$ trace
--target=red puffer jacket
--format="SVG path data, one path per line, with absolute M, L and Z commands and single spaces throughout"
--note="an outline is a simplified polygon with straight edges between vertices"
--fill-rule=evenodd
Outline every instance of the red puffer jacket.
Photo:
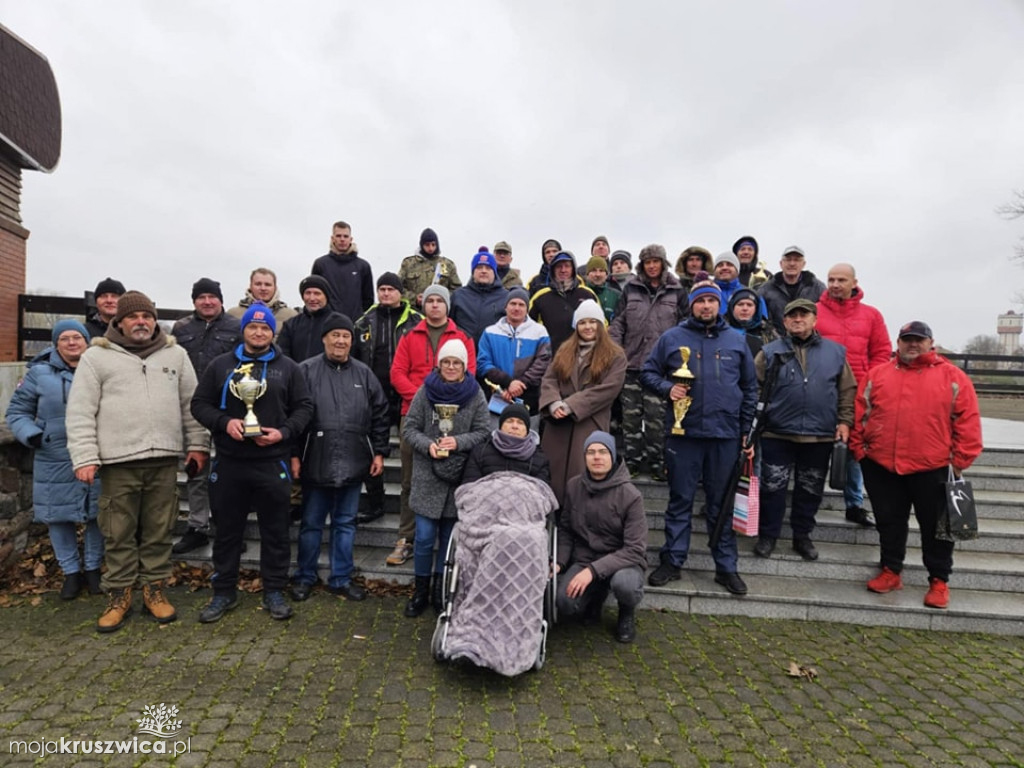
M 428 374 L 436 367 L 435 352 L 431 346 L 426 320 L 422 320 L 400 339 L 393 359 L 390 378 L 392 387 L 402 397 L 401 415 L 406 416 L 413 398 Z M 439 340 L 437 348 L 439 351 L 444 343 L 452 339 L 459 339 L 465 344 L 468 354 L 467 376 L 476 376 L 476 353 L 473 341 L 449 319 L 448 323 Z
M 854 428 L 850 440 L 850 447 L 857 459 L 868 458 L 890 471 L 902 475 L 938 469 L 951 463 L 957 471 L 968 468 L 982 451 L 981 421 L 976 393 L 970 380 L 964 372 L 933 352 L 927 352 L 909 364 L 901 363 L 898 357 L 872 369 L 860 384 L 856 403 Z
M 862 303 L 864 293 L 859 287 L 854 289 L 851 299 L 835 300 L 825 291 L 817 303 L 818 309 L 816 329 L 821 336 L 843 345 L 846 349 L 848 363 L 858 383 L 862 382 L 868 371 L 878 365 L 887 361 L 891 355 L 892 348 L 883 317 L 877 309 Z

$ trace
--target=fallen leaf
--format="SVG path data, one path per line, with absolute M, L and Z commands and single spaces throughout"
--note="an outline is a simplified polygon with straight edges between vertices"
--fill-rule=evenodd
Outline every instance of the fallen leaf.
M 787 675 L 793 677 L 804 678 L 812 682 L 818 675 L 816 668 L 803 666 L 794 661 L 790 661 Z

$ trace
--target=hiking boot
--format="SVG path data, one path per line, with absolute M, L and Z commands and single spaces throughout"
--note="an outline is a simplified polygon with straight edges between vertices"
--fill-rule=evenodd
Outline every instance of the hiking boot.
M 792 548 L 796 552 L 804 559 L 810 561 L 818 560 L 819 554 L 810 538 L 804 538 L 798 538 L 793 540 Z
M 924 605 L 931 608 L 946 609 L 949 603 L 949 590 L 946 582 L 938 578 L 929 578 L 929 589 L 924 599 Z
M 757 541 L 752 552 L 757 556 L 763 558 L 770 558 L 776 546 L 776 540 L 774 537 L 764 536 L 760 536 Z
M 208 534 L 194 527 L 190 526 L 180 540 L 173 545 L 172 549 L 172 553 L 178 555 L 192 551 L 208 544 L 209 540 Z
M 440 615 L 444 608 L 443 579 L 443 574 L 439 573 L 435 573 L 432 584 L 431 591 L 431 604 L 436 615 Z
M 636 634 L 635 623 L 635 608 L 632 606 L 625 606 L 620 603 L 616 629 L 616 640 L 621 643 L 632 643 L 635 639 Z
M 232 610 L 238 606 L 238 600 L 237 595 L 228 596 L 224 595 L 215 595 L 199 614 L 199 623 L 212 623 L 220 620 L 224 616 L 226 612 Z
M 65 600 L 73 600 L 78 597 L 83 587 L 83 578 L 81 572 L 66 573 L 60 592 L 60 599 Z
M 670 581 L 679 580 L 681 577 L 681 570 L 672 564 L 667 558 L 663 558 L 659 566 L 652 572 L 648 578 L 648 583 L 652 586 L 658 587 L 663 586 Z
M 160 623 L 165 624 L 175 621 L 177 617 L 175 609 L 163 594 L 163 582 L 155 582 L 143 585 L 143 611 L 150 614 Z
M 724 586 L 726 590 L 732 594 L 740 596 L 746 595 L 748 591 L 747 586 L 738 573 L 732 572 L 727 573 L 716 573 L 714 580 L 719 585 Z
M 277 590 L 264 593 L 262 601 L 263 608 L 268 611 L 271 617 L 275 620 L 286 620 L 291 618 L 293 614 L 293 609 L 287 601 L 283 592 Z
M 845 516 L 847 521 L 853 522 L 864 527 L 875 527 L 875 518 L 871 512 L 860 507 L 852 507 L 846 509 Z
M 122 627 L 132 612 L 132 587 L 110 590 L 108 594 L 108 606 L 97 622 L 97 631 L 104 633 L 114 632 Z
M 901 589 L 903 588 L 902 580 L 900 574 L 887 567 L 883 567 L 881 573 L 873 579 L 867 582 L 867 589 L 873 592 L 882 594 Z
M 413 543 L 408 541 L 403 537 L 397 541 L 393 551 L 386 557 L 386 565 L 391 566 L 402 565 L 413 556 Z
M 85 578 L 85 583 L 88 590 L 89 594 L 96 595 L 103 594 L 103 591 L 101 587 L 101 573 L 99 569 L 94 570 L 86 570 L 84 574 Z
M 367 595 L 366 589 L 351 581 L 346 584 L 338 587 L 327 587 L 329 593 L 339 596 L 350 601 L 361 601 L 365 599 Z
M 421 615 L 426 608 L 430 601 L 430 585 L 431 579 L 429 576 L 425 577 L 416 576 L 415 580 L 414 593 L 407 603 L 404 610 L 404 616 L 411 618 L 415 618 Z

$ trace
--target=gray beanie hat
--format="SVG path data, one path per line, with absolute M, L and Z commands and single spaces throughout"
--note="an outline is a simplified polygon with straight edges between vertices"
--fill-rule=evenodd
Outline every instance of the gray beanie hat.
M 450 309 L 450 295 L 449 291 L 445 286 L 438 284 L 432 284 L 423 291 L 422 298 L 423 303 L 425 304 L 427 297 L 435 295 L 441 297 L 445 304 Z
M 740 268 L 738 257 L 730 251 L 722 253 L 715 257 L 714 262 L 714 267 L 716 267 L 720 264 L 726 262 L 730 264 L 739 272 Z

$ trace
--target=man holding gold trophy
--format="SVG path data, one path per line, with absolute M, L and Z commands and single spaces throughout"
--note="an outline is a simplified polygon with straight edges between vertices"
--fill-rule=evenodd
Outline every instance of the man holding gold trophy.
M 710 535 L 721 512 L 732 469 L 736 464 L 743 440 L 751 425 L 759 392 L 752 356 L 743 335 L 730 328 L 720 316 L 721 291 L 705 272 L 699 272 L 689 295 L 691 315 L 659 338 L 645 364 L 641 376 L 642 385 L 666 399 L 666 424 L 665 461 L 671 493 L 665 515 L 665 542 L 660 553 L 660 565 L 647 579 L 652 586 L 662 586 L 681 577 L 680 570 L 688 556 L 694 498 L 699 484 L 703 486 L 707 504 L 707 528 Z M 728 523 L 711 550 L 716 567 L 715 581 L 732 594 L 745 595 L 748 589 L 737 572 L 738 560 L 736 537 Z
M 209 491 L 211 507 L 217 525 L 213 548 L 213 598 L 200 614 L 200 622 L 215 622 L 238 604 L 237 581 L 245 527 L 250 510 L 255 509 L 260 531 L 260 572 L 264 588 L 263 606 L 275 620 L 289 619 L 293 611 L 284 594 L 291 555 L 289 536 L 289 504 L 292 481 L 289 465 L 293 442 L 304 432 L 313 414 L 313 404 L 298 363 L 283 355 L 273 341 L 277 322 L 268 306 L 254 302 L 241 319 L 242 342 L 235 349 L 212 360 L 204 372 L 191 402 L 192 415 L 211 432 L 217 451 L 211 470 Z

